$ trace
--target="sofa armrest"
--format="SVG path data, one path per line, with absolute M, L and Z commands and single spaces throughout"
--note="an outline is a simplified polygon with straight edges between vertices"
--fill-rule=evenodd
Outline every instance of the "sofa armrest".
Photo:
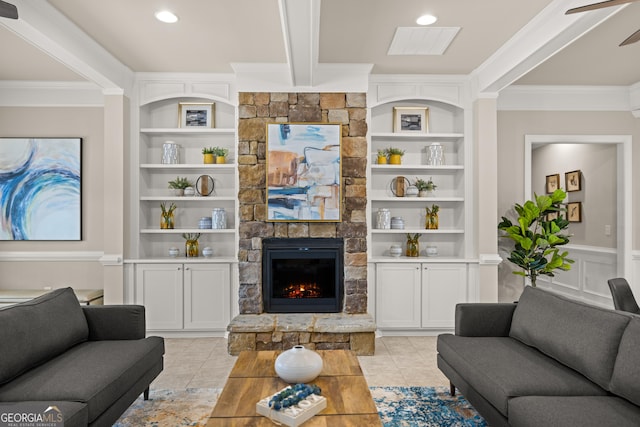
M 89 340 L 93 341 L 106 340 L 128 340 L 145 338 L 146 334 L 145 313 L 145 307 L 140 305 L 93 305 L 93 306 L 82 306 L 89 328 Z
M 517 304 L 513 303 L 461 303 L 456 305 L 455 314 L 455 334 L 461 336 L 477 337 L 488 336 L 495 337 L 508 336 L 511 326 L 512 316 Z

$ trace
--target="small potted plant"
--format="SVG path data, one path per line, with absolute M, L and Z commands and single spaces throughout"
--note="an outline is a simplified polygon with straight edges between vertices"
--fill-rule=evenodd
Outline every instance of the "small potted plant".
M 206 164 L 211 164 L 215 163 L 215 159 L 214 148 L 212 147 L 206 147 L 202 149 L 203 159 L 203 163 Z
M 431 177 L 426 181 L 421 178 L 416 178 L 414 184 L 417 188 L 419 192 L 418 195 L 420 197 L 426 197 L 430 196 L 437 187 L 433 181 Z
M 226 163 L 226 157 L 230 151 L 226 148 L 220 147 L 215 147 L 214 149 L 214 153 L 216 157 L 216 163 L 218 164 L 222 164 Z
M 426 213 L 425 228 L 428 229 L 434 229 L 434 230 L 439 228 L 439 214 L 438 216 L 439 209 L 438 205 L 433 204 L 431 208 L 426 207 Z
M 193 187 L 193 184 L 185 177 L 179 177 L 179 175 L 176 179 L 168 182 L 168 187 L 173 190 L 176 196 L 180 196 L 184 195 L 184 189 L 188 187 Z
M 388 154 L 389 158 L 389 163 L 392 164 L 397 165 L 401 164 L 401 160 L 403 155 L 405 154 L 405 150 L 402 150 L 398 148 L 391 147 L 386 150 Z
M 387 158 L 387 149 L 380 149 L 378 150 L 377 151 L 377 164 L 386 164 L 388 163 Z

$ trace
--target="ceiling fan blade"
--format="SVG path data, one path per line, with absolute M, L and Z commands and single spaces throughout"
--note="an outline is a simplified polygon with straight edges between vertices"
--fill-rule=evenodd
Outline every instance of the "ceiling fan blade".
M 638 30 L 622 42 L 619 46 L 623 46 L 635 43 L 639 41 L 640 41 L 640 30 Z
M 0 1 L 0 17 L 4 17 L 14 19 L 18 19 L 18 14 L 17 7 L 14 5 L 1 0 Z
M 591 4 L 584 6 L 573 8 L 568 10 L 565 14 L 570 14 L 588 11 L 593 10 L 625 4 L 635 2 L 640 0 L 608 0 L 600 2 Z

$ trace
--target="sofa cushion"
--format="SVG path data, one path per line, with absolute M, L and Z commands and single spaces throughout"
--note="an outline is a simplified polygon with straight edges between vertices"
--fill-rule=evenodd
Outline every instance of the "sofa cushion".
M 622 337 L 610 386 L 610 390 L 614 393 L 623 397 L 640 406 L 640 317 L 633 316 Z
M 612 396 L 589 396 L 555 397 L 528 396 L 511 399 L 509 403 L 509 424 L 514 427 L 564 427 L 568 426 L 595 427 L 611 426 L 620 427 L 637 427 L 640 423 L 640 409 L 623 399 Z
M 150 369 L 161 363 L 164 352 L 163 339 L 155 336 L 140 340 L 102 341 L 90 341 L 82 343 L 44 364 L 22 375 L 0 388 L 0 401 L 41 400 L 66 400 L 87 403 L 90 423 L 94 420 L 120 397 L 126 393 Z
M 88 328 L 85 316 L 71 288 L 65 288 L 56 290 L 42 296 L 26 302 L 0 309 L 0 362 L 0 384 L 8 382 L 14 378 L 40 364 L 59 355 L 73 346 L 88 339 Z
M 536 288 L 526 287 L 515 310 L 510 332 L 510 336 L 538 349 L 549 356 L 578 371 L 602 387 L 608 389 L 621 337 L 630 319 L 627 315 L 610 310 L 600 308 L 579 302 Z
M 447 334 L 443 334 L 438 337 L 437 348 L 440 355 L 469 385 L 506 417 L 508 413 L 508 402 L 511 397 L 534 395 L 553 396 L 586 395 L 606 395 L 604 390 L 578 373 L 533 348 L 527 346 L 512 338 L 506 337 L 463 337 Z

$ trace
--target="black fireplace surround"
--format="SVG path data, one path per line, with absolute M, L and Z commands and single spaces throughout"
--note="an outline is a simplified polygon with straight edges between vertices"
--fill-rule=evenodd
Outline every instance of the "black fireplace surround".
M 264 311 L 270 313 L 336 313 L 342 311 L 344 287 L 344 239 L 330 238 L 263 238 L 262 265 L 263 299 Z

